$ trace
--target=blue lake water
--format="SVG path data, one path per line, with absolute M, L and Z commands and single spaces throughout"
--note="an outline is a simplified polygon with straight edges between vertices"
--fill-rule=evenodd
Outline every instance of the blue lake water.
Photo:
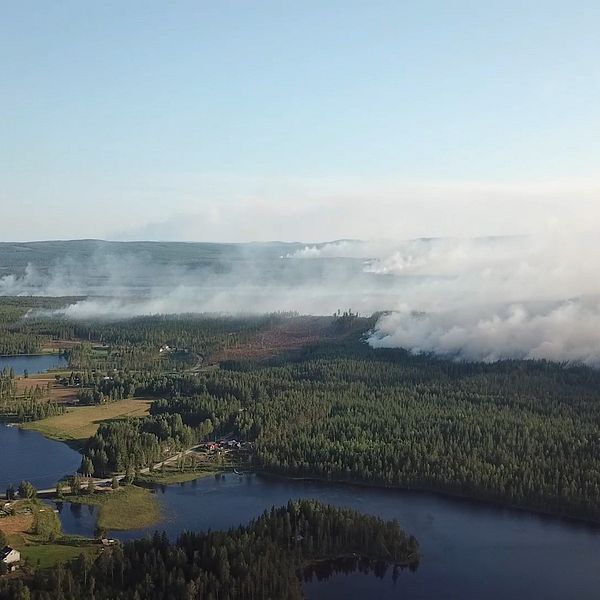
M 66 366 L 68 362 L 65 358 L 56 354 L 47 354 L 45 355 L 32 355 L 10 356 L 0 356 L 0 372 L 5 368 L 12 368 L 17 376 L 23 375 L 26 369 L 30 375 L 44 372 L 48 370 Z
M 81 458 L 78 453 L 62 443 L 46 439 L 41 434 L 0 424 L 0 489 L 3 493 L 9 484 L 17 484 L 22 480 L 28 480 L 38 488 L 53 487 L 63 475 L 74 473 L 79 466 Z M 56 355 L 24 355 L 22 356 L 0 356 L 0 372 L 5 368 L 13 368 L 16 375 L 23 375 L 25 368 L 31 375 L 66 365 L 68 361 L 63 357 Z
M 310 600 L 372 598 L 459 599 L 467 600 L 534 599 L 598 599 L 600 587 L 600 527 L 552 518 L 475 502 L 459 500 L 430 494 L 274 479 L 255 475 L 241 476 L 229 474 L 223 479 L 207 478 L 179 485 L 155 487 L 166 517 L 159 525 L 140 531 L 110 533 L 123 540 L 149 534 L 156 529 L 165 530 L 173 539 L 183 530 L 216 530 L 244 524 L 272 506 L 285 504 L 290 498 L 314 498 L 327 503 L 353 508 L 389 519 L 396 518 L 405 530 L 415 535 L 421 545 L 422 559 L 417 571 L 403 570 L 395 575 L 391 568 L 381 577 L 368 573 L 333 574 L 320 582 L 316 576 L 304 584 L 305 594 Z M 63 505 L 60 513 L 64 529 L 69 533 L 93 535 L 96 517 L 95 508 Z
M 17 427 L 9 427 L 0 423 L 0 492 L 4 493 L 7 486 L 11 484 L 17 484 L 22 480 L 30 481 L 36 488 L 41 489 L 53 487 L 65 475 L 74 473 L 80 465 L 81 455 L 63 443 L 50 440 L 36 432 L 23 430 Z
M 571 598 L 586 600 L 600 598 L 600 527 L 512 510 L 486 504 L 443 497 L 430 494 L 275 479 L 253 475 L 243 476 L 229 474 L 223 478 L 208 478 L 174 486 L 155 486 L 165 517 L 161 523 L 145 530 L 113 533 L 115 537 L 125 540 L 149 534 L 156 529 L 165 530 L 173 539 L 184 530 L 224 529 L 246 523 L 274 505 L 284 505 L 289 499 L 309 498 L 374 514 L 386 519 L 396 518 L 405 530 L 415 535 L 421 545 L 422 559 L 417 571 L 388 569 L 384 572 L 316 573 L 303 583 L 305 594 L 310 600 L 375 598 L 491 600 L 542 598 L 548 600 Z M 80 455 L 65 444 L 49 440 L 37 433 L 0 425 L 0 491 L 26 478 L 39 488 L 52 487 L 63 476 L 74 472 L 80 464 Z M 60 505 L 60 515 L 66 534 L 94 535 L 97 508 L 65 503 Z M 26 369 L 33 374 L 64 365 L 65 360 L 55 355 L 0 357 L 0 369 L 10 365 L 18 375 Z

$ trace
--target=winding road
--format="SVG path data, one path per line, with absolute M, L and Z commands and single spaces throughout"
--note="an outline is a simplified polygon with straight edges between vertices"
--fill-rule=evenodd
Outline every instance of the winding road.
M 197 444 L 186 450 L 180 452 L 154 465 L 153 468 L 160 468 L 164 465 L 173 462 L 198 450 L 201 445 Z M 94 484 L 96 487 L 103 484 L 112 483 L 113 480 L 113 476 L 106 478 L 93 478 Z M 56 493 L 56 485 L 55 487 L 46 489 L 36 490 L 38 496 L 51 495 Z M 121 481 L 127 476 L 124 474 L 116 474 L 114 477 L 117 481 Z M 150 467 L 145 467 L 138 472 L 144 474 L 150 472 Z M 85 477 L 85 481 L 89 481 L 89 478 Z M 63 489 L 69 487 L 66 484 Z

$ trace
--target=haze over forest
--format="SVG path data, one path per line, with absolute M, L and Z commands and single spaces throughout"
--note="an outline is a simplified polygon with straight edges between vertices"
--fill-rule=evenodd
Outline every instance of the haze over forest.
M 0 33 L 0 600 L 121 600 L 376 599 L 597 600 L 599 587 L 600 505 L 600 6 L 599 0 L 302 0 L 3 0 Z
M 9 3 L 0 26 L 0 48 L 7 64 L 0 110 L 9 117 L 0 126 L 0 206 L 5 217 L 0 220 L 0 295 L 82 295 L 64 311 L 65 316 L 118 318 L 161 313 L 294 311 L 319 315 L 350 309 L 365 314 L 384 312 L 368 340 L 374 346 L 396 346 L 465 359 L 539 358 L 600 364 L 600 169 L 600 93 L 597 3 L 534 2 L 471 3 L 321 2 L 284 3 L 261 1 L 247 3 L 151 2 L 143 12 L 133 3 Z M 27 240 L 83 238 L 137 242 L 129 246 L 87 241 L 36 247 Z
M 219 313 L 232 314 L 282 312 L 323 315 L 347 308 L 366 315 L 383 312 L 367 341 L 375 347 L 405 347 L 416 353 L 431 352 L 460 359 L 492 361 L 509 358 L 544 359 L 600 365 L 600 288 L 596 274 L 600 267 L 599 241 L 592 235 L 566 240 L 558 236 L 420 239 L 405 241 L 341 241 L 310 245 L 297 243 L 233 244 L 121 243 L 86 241 L 0 245 L 0 255 L 8 266 L 0 279 L 0 294 L 8 296 L 32 295 L 81 297 L 57 313 L 75 319 L 98 317 L 113 319 L 143 315 L 190 313 Z

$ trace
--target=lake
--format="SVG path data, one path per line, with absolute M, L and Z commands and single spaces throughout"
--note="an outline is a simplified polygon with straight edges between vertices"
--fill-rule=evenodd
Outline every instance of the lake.
M 37 432 L 26 431 L 0 424 L 0 489 L 3 493 L 9 484 L 17 484 L 22 480 L 28 480 L 37 488 L 46 488 L 54 486 L 63 475 L 75 473 L 80 464 L 81 456 L 65 444 L 47 439 Z M 67 361 L 63 356 L 46 355 L 0 356 L 0 372 L 5 368 L 13 368 L 16 375 L 23 375 L 26 368 L 31 375 L 66 365 Z
M 23 430 L 17 427 L 9 427 L 0 423 L 0 492 L 4 493 L 7 486 L 11 484 L 17 484 L 22 480 L 30 481 L 36 488 L 41 489 L 53 487 L 65 474 L 73 474 L 80 467 L 81 455 L 65 444 L 47 439 L 37 432 Z
M 385 574 L 362 573 L 334 574 L 319 582 L 316 576 L 303 584 L 306 595 L 310 600 L 368 598 L 394 598 L 488 600 L 538 598 L 561 600 L 565 598 L 597 599 L 600 586 L 600 527 L 512 510 L 486 504 L 423 493 L 357 487 L 302 481 L 290 481 L 254 475 L 240 476 L 229 474 L 222 479 L 207 478 L 179 485 L 155 487 L 165 514 L 165 520 L 153 528 L 134 532 L 117 532 L 110 535 L 126 540 L 151 533 L 155 529 L 164 529 L 172 539 L 183 530 L 221 529 L 246 523 L 273 505 L 283 505 L 291 498 L 314 498 L 326 503 L 353 508 L 389 519 L 396 518 L 405 530 L 415 535 L 421 545 L 422 559 L 417 571 L 403 570 L 395 574 L 390 568 Z M 91 536 L 95 523 L 95 508 L 63 504 L 60 516 L 66 532 Z
M 56 354 L 44 354 L 42 355 L 0 356 L 0 371 L 6 368 L 12 368 L 17 376 L 23 375 L 26 369 L 30 375 L 44 372 L 50 369 L 65 367 L 68 363 L 67 359 Z
M 179 485 L 155 487 L 166 517 L 157 526 L 140 531 L 111 533 L 123 541 L 148 534 L 163 528 L 173 539 L 183 530 L 223 529 L 244 524 L 272 506 L 284 505 L 290 498 L 314 498 L 326 503 L 353 508 L 389 519 L 396 518 L 405 530 L 415 535 L 421 544 L 422 560 L 417 570 L 374 572 L 364 571 L 329 573 L 318 570 L 307 576 L 303 586 L 308 600 L 351 599 L 374 597 L 386 600 L 393 598 L 487 600 L 543 598 L 547 600 L 568 598 L 597 599 L 600 586 L 600 527 L 512 510 L 486 504 L 423 493 L 366 488 L 302 481 L 290 481 L 253 475 L 240 476 L 228 473 L 223 479 L 211 477 Z M 0 425 L 0 491 L 26 478 L 39 488 L 53 487 L 60 478 L 77 470 L 81 456 L 65 444 L 46 439 L 39 433 Z M 92 536 L 95 528 L 96 508 L 66 503 L 59 507 L 65 533 Z M 0 357 L 0 370 L 7 366 L 22 376 L 25 369 L 34 374 L 65 365 L 67 361 L 56 355 Z

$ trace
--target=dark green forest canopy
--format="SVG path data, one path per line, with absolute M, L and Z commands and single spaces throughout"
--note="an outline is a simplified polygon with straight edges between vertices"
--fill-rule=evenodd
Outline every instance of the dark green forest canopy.
M 598 378 L 584 371 L 566 371 L 546 365 L 507 365 L 482 369 L 457 367 L 407 358 L 396 362 L 377 359 L 368 361 L 350 358 L 320 359 L 241 374 L 234 370 L 230 377 L 234 380 L 254 379 L 256 400 L 235 420 L 240 432 L 256 437 L 259 460 L 266 469 L 286 473 L 449 492 L 565 514 L 600 518 L 600 412 Z
M 147 317 L 116 322 L 79 322 L 50 319 L 28 319 L 9 324 L 11 334 L 103 340 L 100 352 L 90 342 L 68 351 L 71 365 L 83 382 L 79 395 L 81 402 L 105 402 L 135 395 L 155 397 L 150 418 L 119 424 L 105 424 L 85 449 L 98 474 L 150 465 L 166 452 L 209 437 L 229 434 L 253 443 L 255 468 L 279 474 L 438 491 L 500 502 L 553 513 L 600 520 L 600 372 L 589 368 L 539 361 L 505 361 L 493 364 L 467 363 L 410 354 L 401 350 L 371 349 L 361 337 L 374 320 L 351 318 L 350 324 L 331 316 L 329 328 L 336 333 L 333 337 L 263 359 L 223 360 L 212 366 L 209 357 L 232 344 L 243 348 L 261 338 L 263 332 L 291 318 L 287 315 L 232 319 L 183 314 L 178 317 Z M 159 346 L 169 343 L 189 353 L 159 355 Z M 163 424 L 175 414 L 182 418 L 173 430 Z M 31 411 L 23 403 L 24 418 L 40 418 Z M 5 380 L 3 386 L 9 391 L 12 384 Z
M 200 439 L 233 433 L 237 438 L 255 443 L 255 466 L 263 470 L 289 475 L 438 491 L 501 502 L 533 509 L 598 520 L 600 516 L 600 373 L 587 368 L 567 367 L 551 363 L 514 361 L 490 365 L 455 363 L 396 351 L 374 350 L 359 342 L 324 344 L 300 354 L 263 361 L 225 363 L 218 369 L 197 374 L 166 374 L 133 379 L 137 392 L 157 397 L 151 408 L 152 418 L 178 414 Z M 106 467 L 98 461 L 98 444 L 114 452 L 115 436 L 108 424 L 89 450 L 99 473 Z M 130 424 L 137 431 L 147 420 Z M 140 450 L 134 455 L 150 456 Z
M 31 581 L 6 581 L 0 584 L 0 600 L 30 597 L 37 600 L 76 600 L 93 597 L 97 600 L 172 600 L 202 598 L 207 600 L 303 598 L 297 570 L 315 561 L 350 556 L 357 562 L 361 557 L 393 566 L 417 566 L 419 558 L 419 547 L 416 539 L 402 531 L 396 521 L 386 521 L 350 510 L 340 509 L 313 501 L 302 500 L 267 512 L 247 526 L 223 532 L 185 533 L 173 544 L 163 534 L 106 549 L 93 564 L 83 556 L 79 560 L 48 573 L 38 572 Z

